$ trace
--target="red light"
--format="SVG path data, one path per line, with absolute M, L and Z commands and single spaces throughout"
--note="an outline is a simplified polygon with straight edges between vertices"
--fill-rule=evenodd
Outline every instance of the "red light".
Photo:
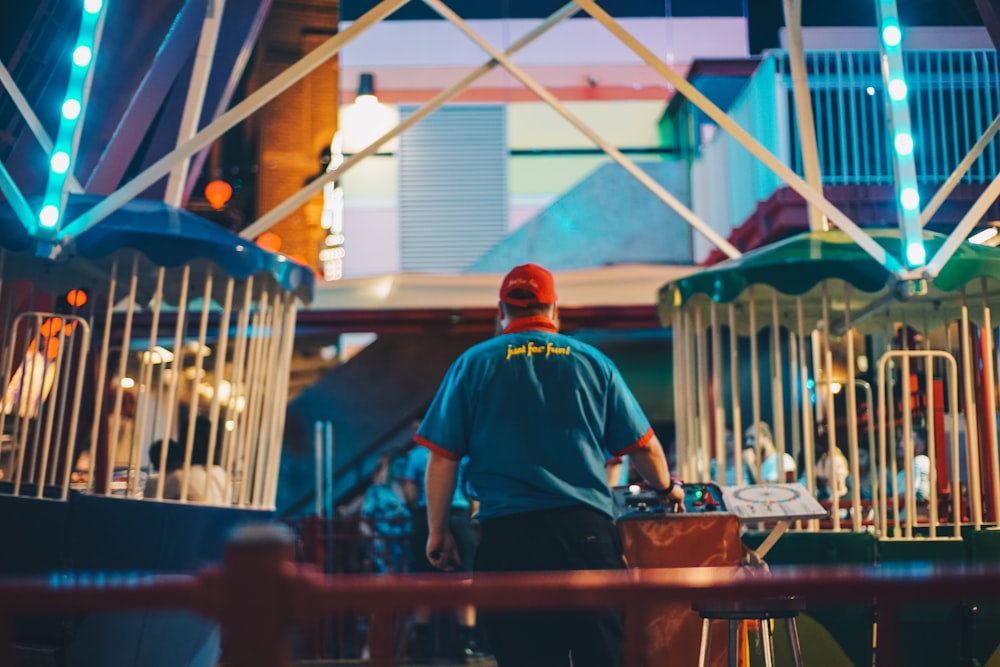
M 273 232 L 265 232 L 256 238 L 256 242 L 259 247 L 274 252 L 278 252 L 282 246 L 282 240 L 280 236 Z
M 229 200 L 233 193 L 233 189 L 231 185 L 225 181 L 219 180 L 214 180 L 206 185 L 204 192 L 206 199 L 214 209 L 222 209 Z
M 66 296 L 66 301 L 69 306 L 76 308 L 81 307 L 87 303 L 87 295 L 85 291 L 79 289 L 75 289 L 68 292 Z

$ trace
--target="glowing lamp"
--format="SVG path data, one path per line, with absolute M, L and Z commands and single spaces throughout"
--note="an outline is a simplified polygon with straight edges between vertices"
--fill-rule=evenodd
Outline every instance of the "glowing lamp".
M 72 59 L 74 64 L 80 67 L 85 67 L 90 64 L 92 57 L 92 51 L 90 47 L 85 45 L 80 45 L 73 51 Z
M 75 308 L 79 308 L 86 304 L 87 300 L 87 295 L 84 290 L 76 289 L 68 291 L 65 298 L 68 305 Z
M 214 209 L 219 210 L 223 208 L 230 199 L 233 193 L 232 186 L 224 180 L 214 180 L 206 185 L 204 192 L 206 199 Z
M 895 101 L 901 101 L 907 97 L 907 86 L 904 80 L 896 78 L 890 81 L 888 88 L 890 98 Z
M 68 120 L 76 120 L 79 116 L 81 112 L 81 105 L 79 100 L 73 99 L 67 99 L 62 106 L 62 113 L 64 118 Z
M 278 252 L 282 245 L 282 240 L 280 236 L 273 232 L 265 232 L 256 238 L 256 242 L 259 247 L 272 252 Z
M 912 135 L 905 132 L 901 132 L 895 136 L 894 146 L 898 154 L 903 155 L 908 155 L 912 153 L 914 147 Z
M 908 244 L 906 253 L 907 255 L 907 260 L 912 267 L 922 266 L 926 259 L 926 251 L 921 241 Z
M 64 151 L 57 151 L 50 157 L 50 166 L 52 171 L 57 174 L 63 174 L 67 172 L 69 167 L 70 159 L 69 155 Z
M 969 243 L 978 245 L 985 244 L 996 237 L 1000 234 L 1000 230 L 996 227 L 991 226 L 976 233 L 968 238 Z
M 898 25 L 889 24 L 884 27 L 882 32 L 882 36 L 884 44 L 889 47 L 894 47 L 899 45 L 902 40 L 902 34 Z
M 63 322 L 61 318 L 49 318 L 43 322 L 39 330 L 40 334 L 43 336 L 52 336 L 58 334 L 62 328 Z
M 51 228 L 56 226 L 60 216 L 59 208 L 51 204 L 46 204 L 41 210 L 39 214 L 39 222 L 44 227 Z

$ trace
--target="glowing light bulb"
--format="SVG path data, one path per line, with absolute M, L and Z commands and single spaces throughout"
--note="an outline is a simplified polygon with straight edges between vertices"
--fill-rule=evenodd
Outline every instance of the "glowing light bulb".
M 49 204 L 42 208 L 39 213 L 39 221 L 42 226 L 50 228 L 55 226 L 59 219 L 59 210 L 55 205 Z
M 62 114 L 65 119 L 70 120 L 75 120 L 79 117 L 81 110 L 81 105 L 78 99 L 66 99 L 62 106 Z
M 902 34 L 899 26 L 893 25 L 887 25 L 882 32 L 882 38 L 885 45 L 890 47 L 894 47 L 900 45 L 902 38 Z
M 888 91 L 891 98 L 896 101 L 900 101 L 906 98 L 907 94 L 907 84 L 901 79 L 894 79 L 889 82 Z
M 908 155 L 912 153 L 914 146 L 913 138 L 909 133 L 901 132 L 895 136 L 894 144 L 896 152 L 900 155 Z
M 59 174 L 64 174 L 68 170 L 70 162 L 70 156 L 64 151 L 57 151 L 50 157 L 50 167 L 53 172 Z
M 912 267 L 921 266 L 926 262 L 926 251 L 922 242 L 916 242 L 908 245 L 907 248 L 907 259 Z
M 81 45 L 74 50 L 72 57 L 74 64 L 80 67 L 85 67 L 90 64 L 92 57 L 92 51 L 89 46 Z

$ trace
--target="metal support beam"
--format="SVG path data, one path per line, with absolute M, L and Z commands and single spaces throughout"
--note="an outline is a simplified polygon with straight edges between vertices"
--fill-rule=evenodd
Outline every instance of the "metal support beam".
M 822 178 L 820 169 L 814 117 L 809 88 L 801 26 L 802 0 L 783 0 L 783 9 L 789 40 L 789 60 L 791 68 L 793 94 L 800 149 L 802 153 L 805 181 L 817 192 L 823 192 Z M 829 228 L 819 209 L 813 204 L 809 203 L 807 208 L 810 231 L 824 231 Z
M 616 21 L 592 0 L 575 0 L 583 9 L 643 59 L 646 63 L 674 86 L 678 92 L 698 107 L 773 171 L 808 202 L 814 205 L 832 222 L 889 271 L 898 275 L 903 271 L 900 263 L 835 206 L 747 132 L 684 78 L 621 27 Z
M 131 94 L 126 107 L 86 181 L 86 192 L 97 194 L 108 194 L 119 186 L 128 166 L 143 140 L 184 65 L 196 47 L 199 23 L 205 14 L 197 9 L 203 8 L 205 0 L 187 0 L 175 18 L 161 42 L 156 45 L 156 54 L 138 86 Z
M 0 83 L 10 96 L 35 138 L 46 155 L 51 154 L 54 143 L 46 131 L 4 64 L 0 60 Z M 73 174 L 68 174 L 68 185 L 73 192 L 82 192 L 81 185 Z
M 59 235 L 60 242 L 65 242 L 87 230 L 127 203 L 165 175 L 177 164 L 213 142 L 230 129 L 306 76 L 338 52 L 349 42 L 407 3 L 410 0 L 383 0 L 342 31 L 335 35 L 207 126 L 196 135 L 160 159 L 140 174 L 63 228 Z
M 984 133 L 961 162 L 956 167 L 934 195 L 920 216 L 920 227 L 925 227 L 967 172 L 1000 130 L 1000 114 L 998 114 Z
M 986 213 L 1000 195 L 1000 174 L 998 174 L 989 185 L 958 224 L 949 235 L 945 242 L 923 269 L 923 275 L 927 277 L 935 277 L 960 246 L 972 229 Z
M 206 90 L 211 72 L 222 18 L 225 7 L 225 0 L 208 0 L 190 82 L 188 86 L 187 96 L 178 134 L 178 144 L 196 135 L 203 108 Z M 165 202 L 176 207 L 182 207 L 191 158 L 185 158 L 171 171 L 166 189 Z
M 902 54 L 902 34 L 895 0 L 880 0 L 875 3 L 878 21 L 879 43 L 881 58 L 881 71 L 890 139 L 897 216 L 901 240 L 901 253 L 909 267 L 916 268 L 925 264 L 926 258 L 920 221 L 920 211 L 910 118 L 909 101 Z
M 206 92 L 206 105 L 213 104 L 211 118 L 217 118 L 227 110 L 239 86 L 262 30 L 273 0 L 228 0 L 225 22 L 226 30 L 220 34 L 215 56 L 215 60 L 232 64 L 221 85 L 213 84 L 213 78 L 209 78 L 209 86 Z M 210 149 L 201 149 L 191 159 L 189 170 L 194 173 L 201 174 Z M 198 179 L 189 178 L 183 195 L 184 201 L 189 201 Z M 219 68 L 214 68 L 216 75 Z
M 491 59 L 471 72 L 447 89 L 439 93 L 397 125 L 363 149 L 345 160 L 340 166 L 324 173 L 240 232 L 243 238 L 254 238 L 297 209 L 322 190 L 326 184 L 337 180 L 362 160 L 376 153 L 381 146 L 398 136 L 461 93 L 500 64 L 496 59 Z M 578 12 L 579 8 L 572 0 L 565 5 L 511 45 L 506 53 L 512 55 L 536 39 L 558 23 Z
M 38 214 L 39 220 L 38 232 L 50 239 L 55 238 L 64 221 L 64 213 L 67 197 L 70 190 L 69 177 L 77 169 L 78 150 L 83 126 L 88 108 L 89 98 L 107 10 L 107 2 L 98 4 L 84 3 L 75 46 L 72 52 L 64 104 L 70 100 L 75 100 L 75 113 L 67 113 L 64 105 L 60 115 L 53 151 L 49 156 L 49 169 L 45 192 Z
M 661 200 L 673 209 L 693 227 L 731 258 L 739 258 L 741 254 L 739 250 L 708 225 L 614 146 L 608 142 L 576 116 L 553 95 L 468 26 L 465 21 L 439 0 L 424 0 L 431 8 L 454 24 L 467 36 L 488 53 L 525 86 L 566 119 Z
M 1000 50 L 1000 0 L 975 0 L 975 5 L 981 17 L 990 37 L 995 49 Z
M 13 211 L 24 227 L 31 234 L 36 233 L 36 218 L 29 205 L 7 169 L 0 161 L 0 193 L 2 193 L 10 204 Z

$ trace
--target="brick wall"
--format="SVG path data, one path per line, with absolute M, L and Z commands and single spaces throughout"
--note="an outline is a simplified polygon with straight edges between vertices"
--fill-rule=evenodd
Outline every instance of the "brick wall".
M 320 172 L 320 154 L 337 129 L 338 59 L 334 56 L 257 112 L 254 125 L 260 151 L 257 196 L 257 214 L 263 215 L 295 193 Z M 263 30 L 254 78 L 259 86 L 269 81 L 327 40 L 337 31 L 338 0 L 295 1 L 275 0 Z M 319 224 L 323 196 L 317 195 L 306 204 L 277 223 L 271 230 L 282 238 L 281 252 L 302 257 L 313 267 L 318 267 L 318 252 L 325 232 Z

